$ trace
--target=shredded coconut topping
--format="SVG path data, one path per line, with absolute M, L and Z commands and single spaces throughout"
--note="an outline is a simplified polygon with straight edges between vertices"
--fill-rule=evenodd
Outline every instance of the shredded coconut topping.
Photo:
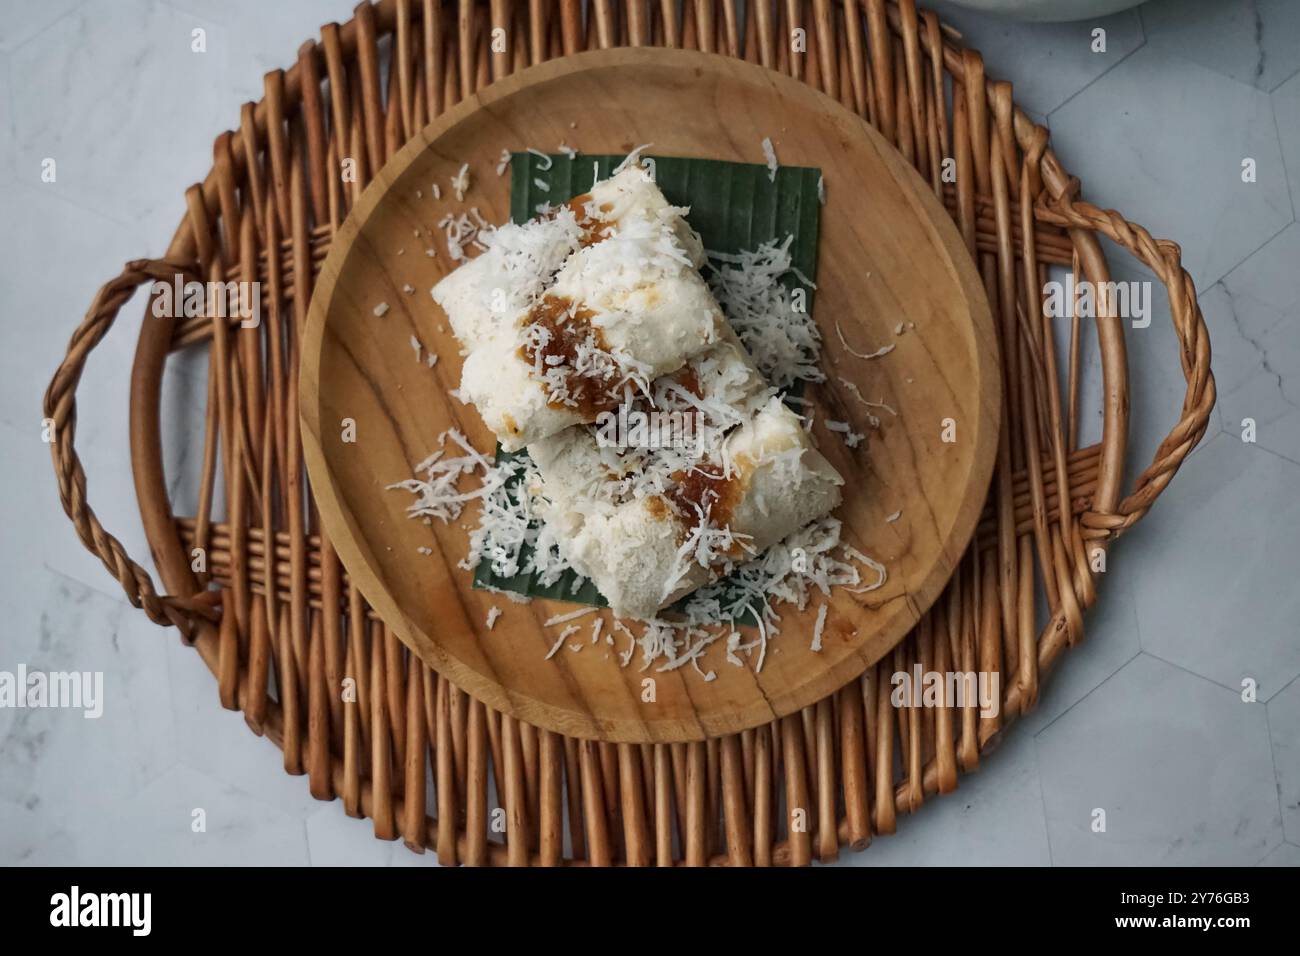
M 821 337 L 808 309 L 797 310 L 794 295 L 783 279 L 788 276 L 795 277 L 790 249 L 794 236 L 787 236 L 782 242 L 772 240 L 741 254 L 707 253 L 713 264 L 709 285 L 732 326 L 768 382 L 779 389 L 789 388 L 798 381 L 819 382 L 826 378 L 819 366 Z M 806 303 L 807 289 L 802 289 L 799 296 Z
M 461 167 L 457 174 L 451 178 L 450 183 L 457 201 L 463 202 L 465 194 L 470 189 L 471 179 L 469 172 L 469 164 L 465 163 Z

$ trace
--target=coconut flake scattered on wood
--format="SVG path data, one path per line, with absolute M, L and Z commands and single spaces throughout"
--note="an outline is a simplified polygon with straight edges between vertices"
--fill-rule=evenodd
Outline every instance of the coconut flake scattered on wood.
M 458 215 L 448 213 L 438 222 L 437 227 L 442 230 L 450 258 L 456 263 L 466 259 L 465 251 L 469 246 L 484 251 L 488 246 L 482 239 L 494 232 L 494 227 L 485 220 L 476 206 Z
M 897 345 L 890 343 L 871 353 L 861 353 L 852 348 L 848 343 L 845 337 L 840 323 L 836 320 L 835 327 L 840 342 L 844 349 L 851 355 L 860 359 L 868 360 L 881 357 L 893 351 Z
M 826 378 L 820 367 L 821 336 L 810 314 L 795 308 L 791 292 L 783 278 L 797 275 L 790 252 L 793 236 L 787 236 L 781 241 L 771 240 L 754 249 L 737 254 L 709 252 L 711 271 L 707 281 L 730 324 L 745 345 L 759 370 L 771 385 L 779 389 L 789 388 L 797 382 L 821 382 Z
M 809 648 L 816 653 L 822 651 L 822 639 L 828 611 L 828 606 L 824 601 L 819 607 L 817 616 L 814 627 L 813 637 Z
M 469 171 L 469 163 L 464 163 L 455 176 L 451 177 L 450 184 L 457 201 L 462 202 L 471 185 L 471 177 Z
M 770 137 L 764 137 L 761 143 L 763 153 L 768 170 L 769 181 L 774 182 L 779 165 L 773 144 Z
M 570 612 L 558 614 L 547 619 L 543 624 L 544 627 L 549 627 L 570 622 L 581 617 L 594 613 L 599 609 L 594 606 L 589 606 Z
M 850 423 L 842 421 L 828 420 L 825 423 L 828 431 L 840 434 L 846 446 L 852 449 L 857 447 L 865 439 L 866 435 L 852 431 Z M 878 425 L 878 420 L 873 418 L 873 425 Z

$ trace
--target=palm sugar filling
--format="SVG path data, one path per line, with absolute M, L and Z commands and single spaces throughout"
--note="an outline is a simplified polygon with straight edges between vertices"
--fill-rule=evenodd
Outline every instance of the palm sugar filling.
M 524 321 L 525 339 L 519 350 L 521 357 L 535 368 L 547 387 L 547 403 L 550 407 L 572 410 L 591 420 L 601 412 L 616 408 L 622 400 L 620 380 L 616 380 L 618 365 L 600 328 L 592 324 L 593 312 L 567 298 L 547 294 L 529 311 Z

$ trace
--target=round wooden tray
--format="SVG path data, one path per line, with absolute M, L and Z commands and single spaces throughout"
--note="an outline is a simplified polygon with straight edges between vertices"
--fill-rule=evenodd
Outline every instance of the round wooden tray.
M 282 751 L 285 772 L 307 775 L 310 792 L 372 822 L 375 836 L 435 850 L 442 864 L 803 864 L 864 847 L 936 795 L 950 793 L 1037 699 L 1041 681 L 1085 633 L 1084 613 L 1098 597 L 1097 555 L 1146 514 L 1205 432 L 1215 398 L 1207 331 L 1177 245 L 1084 200 L 1040 127 L 1014 105 L 1010 85 L 987 78 L 981 57 L 912 0 L 688 0 L 684 4 L 569 0 L 534 3 L 382 0 L 303 45 L 293 68 L 267 73 L 264 100 L 244 106 L 237 131 L 217 135 L 212 172 L 186 193 L 186 212 L 163 260 L 134 260 L 102 287 L 73 336 L 43 402 L 61 500 L 81 539 L 152 621 L 177 627 L 212 671 L 221 702 Z M 345 572 L 317 520 L 298 435 L 296 361 L 317 269 L 373 171 L 454 104 L 530 65 L 618 46 L 697 48 L 744 59 L 823 91 L 872 124 L 916 168 L 957 224 L 996 316 L 1005 410 L 993 482 L 975 534 L 942 595 L 895 650 L 837 692 L 763 727 L 685 744 L 614 744 L 559 735 L 488 707 L 408 652 Z M 170 284 L 179 270 L 194 278 L 240 278 L 263 283 L 262 323 L 253 329 L 209 317 L 145 319 L 131 376 L 131 455 L 141 516 L 166 594 L 95 517 L 76 446 L 77 390 L 86 362 L 135 290 L 154 280 Z M 1103 235 L 1148 267 L 1166 288 L 1186 394 L 1150 464 L 1123 493 L 1129 395 L 1122 322 L 1049 319 L 1042 308 L 1042 287 L 1054 267 L 1094 282 L 1108 282 Z M 211 362 L 198 502 L 190 515 L 172 501 L 164 469 L 160 386 L 169 355 L 181 348 L 204 349 Z M 890 701 L 891 676 L 914 669 L 988 671 L 1000 680 L 1000 708 L 987 715 L 971 700 L 920 708 Z M 1097 364 L 1104 382 L 1099 408 L 1080 408 L 1081 371 Z M 1080 445 L 1077 422 L 1100 411 L 1104 430 L 1098 444 Z M 343 181 L 339 157 L 356 159 L 357 181 Z
M 983 289 L 955 226 L 915 170 L 859 117 L 805 84 L 733 59 L 701 52 L 619 49 L 589 52 L 532 67 L 459 104 L 413 138 L 381 169 L 341 228 L 322 267 L 305 331 L 300 381 L 304 452 L 322 521 L 349 574 L 397 635 L 425 661 L 491 707 L 559 733 L 626 742 L 682 741 L 744 730 L 812 704 L 860 674 L 904 638 L 946 583 L 968 542 L 988 487 L 997 444 L 1001 391 L 994 328 Z M 720 645 L 700 663 L 718 676 L 708 684 L 689 666 L 665 673 L 627 666 L 605 647 L 547 658 L 559 628 L 542 623 L 576 606 L 539 599 L 522 608 L 472 585 L 472 573 L 460 567 L 473 517 L 428 526 L 405 515 L 410 496 L 382 489 L 407 477 L 449 427 L 458 429 L 489 454 L 494 440 L 475 412 L 447 394 L 461 382 L 458 344 L 427 290 L 455 264 L 422 254 L 440 217 L 474 206 L 491 223 L 509 218 L 509 178 L 485 175 L 502 151 L 567 141 L 589 154 L 625 153 L 639 143 L 654 143 L 654 153 L 761 162 L 760 141 L 769 133 L 784 164 L 821 167 L 831 201 L 822 210 L 815 316 L 822 333 L 827 382 L 808 391 L 817 443 L 846 480 L 840 509 L 846 542 L 884 562 L 890 574 L 883 589 L 859 595 L 833 590 L 821 651 L 809 648 L 820 599 L 801 611 L 787 607 L 763 668 L 726 666 Z M 446 183 L 467 159 L 477 158 L 475 183 L 463 203 L 431 200 L 430 183 Z M 825 421 L 845 421 L 869 438 L 851 451 Z M 896 342 L 894 351 L 873 361 L 846 352 L 836 326 L 858 351 Z M 432 371 L 413 355 L 412 337 L 441 358 Z M 896 410 L 897 415 L 862 405 L 853 389 Z M 493 604 L 505 610 L 490 632 L 484 622 Z M 390 305 L 382 319 L 372 313 L 380 302 Z M 344 441 L 344 419 L 356 423 Z

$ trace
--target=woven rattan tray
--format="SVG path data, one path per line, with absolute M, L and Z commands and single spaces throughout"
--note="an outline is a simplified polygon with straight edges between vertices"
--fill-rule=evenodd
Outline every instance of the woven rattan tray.
M 1096 601 L 1098 553 L 1143 516 L 1203 435 L 1215 395 L 1205 325 L 1177 246 L 1087 202 L 1048 146 L 1048 134 L 1013 105 L 1010 84 L 986 80 L 981 58 L 911 0 L 750 0 L 746 18 L 732 1 L 565 0 L 491 1 L 382 0 L 302 46 L 296 66 L 266 75 L 264 101 L 244 106 L 238 131 L 217 136 L 213 171 L 187 193 L 187 211 L 164 260 L 134 261 L 100 290 L 44 399 L 59 438 L 52 446 L 62 501 L 80 535 L 152 620 L 177 626 L 215 674 L 221 701 L 283 750 L 285 771 L 308 776 L 311 794 L 373 821 L 375 836 L 435 850 L 443 864 L 801 864 L 865 846 L 933 795 L 951 792 L 1016 717 L 1034 707 L 1043 675 L 1083 634 L 1083 612 Z M 767 727 L 692 744 L 612 744 L 567 738 L 495 713 L 411 657 L 349 582 L 300 489 L 303 469 L 296 403 L 298 342 L 316 272 L 336 229 L 374 171 L 431 118 L 493 80 L 545 59 L 617 45 L 685 46 L 741 57 L 806 81 L 865 117 L 912 162 L 951 212 L 982 275 L 999 329 L 1006 405 L 994 482 L 975 539 L 936 605 L 895 651 L 841 690 Z M 142 325 L 132 380 L 131 449 L 142 518 L 168 597 L 100 524 L 86 501 L 86 478 L 75 451 L 76 389 L 86 360 L 138 286 L 190 276 L 261 281 L 263 322 L 248 330 L 233 320 L 152 318 Z M 1188 389 L 1176 423 L 1126 497 L 1120 490 L 1127 437 L 1128 383 L 1122 323 L 1111 317 L 1096 322 L 1104 389 L 1102 440 L 1077 447 L 1081 323 L 1047 319 L 1040 290 L 1053 264 L 1098 283 L 1109 279 L 1098 236 L 1109 237 L 1151 269 L 1167 289 Z M 210 388 L 198 514 L 174 515 L 161 471 L 160 384 L 167 356 L 186 347 L 209 348 Z M 998 716 L 981 717 L 976 705 L 915 708 L 890 704 L 890 675 L 918 664 L 927 670 L 997 671 L 1004 696 Z M 341 181 L 341 156 L 357 158 L 357 182 Z M 195 546 L 207 553 L 206 572 L 190 570 Z M 955 161 L 956 183 L 945 182 L 944 159 Z M 1046 615 L 1035 612 L 1035 591 L 1046 597 Z M 213 514 L 219 482 L 226 514 Z M 350 677 L 356 702 L 339 691 Z M 1057 338 L 1069 363 L 1058 369 Z

